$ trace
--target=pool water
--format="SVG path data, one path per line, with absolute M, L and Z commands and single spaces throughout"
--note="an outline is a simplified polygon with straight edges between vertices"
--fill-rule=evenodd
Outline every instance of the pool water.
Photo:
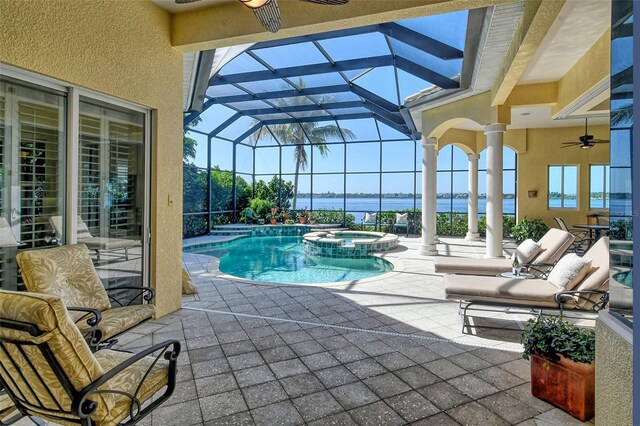
M 633 285 L 632 280 L 632 276 L 633 272 L 631 271 L 627 271 L 623 272 L 620 272 L 613 275 L 613 278 L 618 282 L 626 286 L 631 288 Z
M 192 252 L 214 256 L 220 258 L 219 270 L 223 273 L 255 281 L 285 283 L 321 283 L 345 281 L 353 281 L 376 276 L 391 271 L 394 267 L 385 260 L 371 256 L 365 259 L 340 259 L 305 256 L 303 249 L 302 236 L 277 236 L 275 237 L 256 237 L 240 239 L 218 247 L 201 249 Z

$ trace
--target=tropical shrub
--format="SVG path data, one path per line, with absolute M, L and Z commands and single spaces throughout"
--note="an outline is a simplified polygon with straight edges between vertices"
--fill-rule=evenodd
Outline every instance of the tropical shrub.
M 513 237 L 517 244 L 527 239 L 532 239 L 536 241 L 540 239 L 550 228 L 540 219 L 527 219 L 526 217 L 522 219 L 513 227 L 512 232 Z
M 530 319 L 527 326 L 522 335 L 522 342 L 524 347 L 523 358 L 529 360 L 531 355 L 538 355 L 550 361 L 558 361 L 560 354 L 575 362 L 590 363 L 595 359 L 595 334 L 594 330 L 580 328 L 564 320 L 559 316 L 540 316 L 536 320 Z
M 271 208 L 275 207 L 274 203 L 268 200 L 258 198 L 254 198 L 250 200 L 249 207 L 254 213 L 255 219 L 262 219 L 266 218 L 269 213 L 270 215 Z

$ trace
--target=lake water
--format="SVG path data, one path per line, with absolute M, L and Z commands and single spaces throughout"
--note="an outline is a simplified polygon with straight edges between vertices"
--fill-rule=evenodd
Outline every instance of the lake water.
M 297 203 L 297 209 L 301 209 L 305 207 L 312 210 L 323 209 L 329 210 L 334 209 L 344 209 L 344 198 L 314 198 L 312 207 L 310 198 L 298 198 Z M 369 212 L 378 211 L 380 207 L 378 198 L 346 198 L 346 212 L 356 215 L 358 219 L 362 214 L 362 212 Z M 468 204 L 467 199 L 447 199 L 441 198 L 437 200 L 437 212 L 455 212 L 466 213 Z M 393 211 L 414 208 L 414 202 L 413 198 L 382 198 L 382 211 Z M 515 199 L 506 199 L 504 202 L 504 213 L 515 213 Z M 479 199 L 478 204 L 479 212 L 483 214 L 486 210 L 486 199 Z M 421 208 L 421 200 L 416 198 L 416 208 Z
M 333 209 L 344 209 L 344 202 L 343 198 L 313 198 L 313 206 L 309 197 L 297 199 L 297 210 L 306 207 L 311 210 L 324 209 L 330 210 Z M 380 207 L 378 198 L 346 198 L 346 211 L 355 215 L 358 220 L 363 212 L 369 212 L 378 211 Z M 454 212 L 467 213 L 468 200 L 456 198 L 452 199 L 446 198 L 439 198 L 437 201 L 437 212 Z M 414 208 L 414 202 L 413 198 L 382 198 L 382 211 L 393 211 Z M 515 214 L 515 199 L 505 199 L 503 203 L 503 209 L 505 214 Z M 478 199 L 478 205 L 479 213 L 483 215 L 486 211 L 486 199 Z M 569 208 L 575 205 L 576 200 L 565 200 L 565 206 Z M 560 207 L 560 200 L 551 200 L 551 207 Z M 416 200 L 416 208 L 421 208 L 421 201 L 418 197 Z M 593 200 L 593 204 L 597 204 L 599 200 Z M 611 205 L 615 205 L 617 200 L 613 200 Z M 629 201 L 621 200 L 624 203 L 630 203 Z M 544 198 L 539 201 L 545 202 Z

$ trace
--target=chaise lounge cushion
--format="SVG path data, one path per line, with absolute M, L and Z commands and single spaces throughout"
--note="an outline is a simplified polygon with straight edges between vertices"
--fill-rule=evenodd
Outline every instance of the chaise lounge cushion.
M 485 275 L 494 276 L 499 273 L 510 271 L 512 267 L 510 259 L 505 259 L 501 258 L 495 259 L 473 258 L 447 257 L 439 257 L 435 259 L 435 272 L 440 273 L 479 275 Z M 530 263 L 536 265 L 552 263 L 556 262 L 574 241 L 575 237 L 569 233 L 552 227 L 538 242 L 542 250 L 539 253 Z M 530 270 L 534 275 L 540 275 L 540 271 L 534 270 Z
M 602 291 L 609 291 L 609 237 L 602 237 L 585 253 L 584 257 L 591 260 L 591 268 L 584 279 L 574 290 L 585 291 L 593 290 Z M 583 309 L 590 309 L 602 297 L 599 295 L 593 295 L 585 299 L 579 299 L 578 306 Z
M 446 275 L 444 279 L 446 298 L 450 300 L 458 300 L 499 303 L 522 306 L 558 308 L 554 297 L 559 290 L 552 284 L 542 279 L 512 279 L 497 277 L 488 277 L 457 275 Z M 564 306 L 571 308 L 575 306 L 576 300 L 569 299 Z
M 510 259 L 501 258 L 491 259 L 470 258 L 450 257 L 438 257 L 435 261 L 435 273 L 461 274 L 478 275 L 495 275 L 498 273 L 511 271 L 512 267 Z

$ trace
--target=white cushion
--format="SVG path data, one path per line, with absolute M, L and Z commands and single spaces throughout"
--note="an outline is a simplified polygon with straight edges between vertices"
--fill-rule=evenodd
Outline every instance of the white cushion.
M 558 288 L 567 291 L 571 290 L 578 285 L 587 274 L 591 268 L 591 260 L 582 257 L 582 258 L 573 253 L 571 253 L 563 257 L 554 267 L 546 280 Z
M 408 213 L 402 213 L 404 214 L 396 213 L 395 216 L 395 223 L 398 224 L 408 224 Z
M 516 249 L 515 253 L 520 264 L 529 263 L 541 250 L 540 245 L 531 239 L 525 239 Z
M 377 221 L 377 213 L 365 213 L 364 223 L 376 223 Z

